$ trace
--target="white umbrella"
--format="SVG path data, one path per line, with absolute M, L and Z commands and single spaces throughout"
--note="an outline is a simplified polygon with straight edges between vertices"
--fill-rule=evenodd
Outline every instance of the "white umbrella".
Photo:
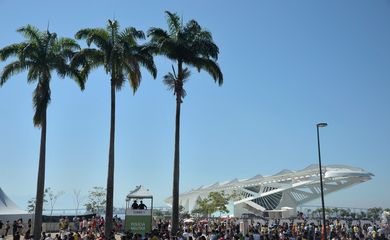
M 195 221 L 192 219 L 186 219 L 185 218 L 184 223 L 192 223 Z

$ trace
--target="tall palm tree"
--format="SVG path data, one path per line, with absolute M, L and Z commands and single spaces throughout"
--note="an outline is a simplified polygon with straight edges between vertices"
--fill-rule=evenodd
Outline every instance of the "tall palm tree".
M 39 240 L 42 226 L 42 217 L 45 177 L 46 132 L 47 108 L 51 99 L 50 82 L 52 78 L 52 71 L 56 72 L 61 78 L 68 76 L 74 78 L 82 90 L 84 89 L 84 81 L 82 76 L 74 69 L 67 64 L 73 55 L 75 51 L 79 50 L 79 46 L 73 39 L 65 38 L 58 38 L 56 34 L 48 31 L 41 31 L 32 25 L 27 25 L 16 30 L 25 36 L 26 40 L 24 42 L 12 44 L 0 49 L 0 60 L 4 61 L 10 57 L 15 57 L 14 61 L 6 65 L 0 75 L 0 87 L 13 75 L 28 70 L 27 82 L 37 84 L 33 94 L 33 102 L 35 111 L 33 120 L 35 127 L 41 128 L 41 136 L 37 185 L 35 215 L 33 234 L 35 240 Z
M 141 78 L 140 66 L 143 66 L 152 74 L 155 79 L 157 72 L 149 47 L 137 44 L 137 40 L 144 39 L 145 37 L 144 33 L 132 27 L 126 28 L 121 32 L 119 30 L 119 23 L 114 20 L 108 20 L 107 28 L 89 28 L 80 30 L 75 34 L 76 39 L 85 39 L 89 47 L 81 50 L 72 60 L 72 65 L 77 66 L 82 66 L 82 72 L 86 77 L 90 71 L 96 67 L 103 66 L 107 74 L 110 74 L 111 88 L 111 116 L 109 152 L 107 186 L 105 236 L 110 238 L 112 230 L 114 178 L 115 115 L 115 93 L 122 88 L 127 78 L 132 88 L 134 94 L 140 84 Z M 90 48 L 90 44 L 94 44 L 97 48 Z
M 211 33 L 203 29 L 195 20 L 191 20 L 184 26 L 178 14 L 166 11 L 168 27 L 168 31 L 158 28 L 150 28 L 147 35 L 151 37 L 151 45 L 154 47 L 157 54 L 165 56 L 176 63 L 176 71 L 173 65 L 173 71 L 164 77 L 164 81 L 176 96 L 175 142 L 174 159 L 173 184 L 172 221 L 172 235 L 176 235 L 178 230 L 179 216 L 179 194 L 180 156 L 179 152 L 180 136 L 180 114 L 181 104 L 185 95 L 185 91 L 183 85 L 190 75 L 189 70 L 184 65 L 195 67 L 198 71 L 203 70 L 210 74 L 220 86 L 223 82 L 223 75 L 216 61 L 218 57 L 219 51 L 218 47 L 213 41 Z

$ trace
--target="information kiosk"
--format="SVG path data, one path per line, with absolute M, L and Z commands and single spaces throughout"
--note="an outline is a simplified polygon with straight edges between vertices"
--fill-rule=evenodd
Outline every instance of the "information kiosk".
M 125 228 L 125 231 L 131 231 L 129 232 L 145 235 L 145 233 L 150 233 L 152 229 L 152 219 L 153 201 L 153 197 L 150 191 L 141 185 L 136 187 L 136 189 L 132 191 L 127 195 L 126 200 Z

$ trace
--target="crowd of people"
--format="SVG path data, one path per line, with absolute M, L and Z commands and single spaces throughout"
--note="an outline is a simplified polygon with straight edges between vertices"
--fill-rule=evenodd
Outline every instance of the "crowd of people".
M 115 235 L 122 240 L 166 240 L 170 239 L 185 240 L 226 240 L 230 239 L 251 240 L 323 240 L 321 236 L 323 231 L 320 221 L 300 220 L 299 218 L 278 220 L 252 219 L 242 219 L 232 218 L 222 219 L 218 218 L 208 219 L 201 219 L 189 221 L 180 221 L 180 230 L 175 236 L 171 236 L 171 225 L 170 221 L 161 219 L 153 221 L 153 230 L 143 236 L 139 234 L 134 234 L 130 232 L 124 232 L 121 219 L 115 216 L 113 220 L 114 226 L 114 230 L 111 237 L 104 238 L 104 226 L 105 222 L 103 217 L 96 216 L 89 219 L 76 217 L 72 219 L 65 217 L 60 218 L 58 225 L 58 232 L 53 234 L 43 232 L 40 240 L 99 240 L 114 239 Z M 336 219 L 334 220 L 329 220 L 326 225 L 327 239 L 332 240 L 376 240 L 389 239 L 390 230 L 389 227 L 381 226 L 378 222 L 358 221 L 348 221 Z M 30 239 L 31 221 L 29 221 L 26 229 L 21 218 L 12 224 L 8 222 L 0 222 L 0 240 L 3 240 L 8 235 L 7 240 L 11 240 L 10 235 L 12 234 L 13 240 Z
M 26 239 L 30 239 L 31 237 L 30 232 L 31 234 L 31 220 L 30 218 L 27 222 L 27 226 L 25 228 L 25 224 L 23 223 L 23 219 L 14 220 L 12 224 L 7 220 L 4 224 L 2 220 L 0 220 L 0 240 L 5 239 L 5 237 L 11 234 L 12 234 L 14 240 L 19 240 L 22 238 Z
M 71 220 L 67 217 L 62 217 L 59 219 L 57 227 L 52 227 L 52 226 L 48 229 L 57 233 L 53 235 L 50 233 L 42 232 L 41 240 L 93 240 L 98 239 L 103 240 L 104 227 L 105 221 L 103 217 L 99 216 L 93 216 L 88 219 L 84 217 L 73 217 Z M 31 219 L 29 219 L 27 225 L 24 224 L 22 219 L 16 221 L 11 225 L 8 220 L 4 224 L 0 219 L 0 240 L 29 240 L 33 238 L 31 234 Z M 120 232 L 123 227 L 121 219 L 116 216 L 113 219 L 113 235 Z M 47 225 L 53 224 L 52 222 Z
M 143 237 L 138 234 L 134 234 L 127 232 L 123 235 L 122 240 L 141 240 L 145 239 L 158 240 L 178 239 L 179 240 L 227 240 L 231 239 L 248 240 L 323 240 L 322 236 L 323 230 L 320 221 L 309 221 L 297 219 L 272 220 L 256 219 L 251 220 L 231 218 L 232 219 L 204 219 L 187 222 L 182 221 L 180 225 L 180 230 L 175 237 L 170 235 L 171 225 L 169 221 L 159 220 L 155 225 L 154 230 Z M 388 227 L 382 226 L 377 222 L 369 221 L 348 221 L 336 219 L 334 220 L 329 220 L 326 225 L 327 239 L 332 240 L 376 240 L 389 239 L 390 230 Z

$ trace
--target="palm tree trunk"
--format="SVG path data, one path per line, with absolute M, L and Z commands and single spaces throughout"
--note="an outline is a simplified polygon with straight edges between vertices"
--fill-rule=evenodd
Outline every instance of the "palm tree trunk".
M 34 237 L 34 240 L 39 240 L 41 236 L 42 224 L 42 216 L 44 196 L 45 174 L 45 163 L 46 141 L 46 110 L 45 108 L 43 115 L 43 119 L 41 125 L 41 133 L 40 154 L 39 158 L 38 177 L 37 183 L 36 202 L 35 210 L 34 225 L 33 233 Z
M 172 197 L 173 195 L 172 206 L 172 224 L 171 235 L 176 236 L 179 229 L 179 191 L 180 169 L 180 113 L 182 100 L 183 84 L 182 78 L 183 76 L 182 62 L 180 59 L 178 62 L 178 71 L 177 86 L 175 86 L 176 98 L 176 108 L 175 131 L 175 148 L 174 159 L 173 182 L 173 192 Z
M 175 131 L 175 147 L 174 160 L 173 183 L 173 192 L 172 197 L 173 195 L 172 208 L 172 224 L 171 235 L 175 237 L 179 229 L 179 188 L 180 166 L 180 121 L 181 99 L 181 94 L 177 92 L 176 99 L 176 108 Z
M 113 80 L 111 80 L 111 116 L 110 137 L 109 156 L 108 171 L 107 184 L 106 207 L 105 230 L 105 235 L 106 239 L 110 239 L 112 230 L 113 204 L 114 181 L 114 155 L 115 133 L 115 85 Z

